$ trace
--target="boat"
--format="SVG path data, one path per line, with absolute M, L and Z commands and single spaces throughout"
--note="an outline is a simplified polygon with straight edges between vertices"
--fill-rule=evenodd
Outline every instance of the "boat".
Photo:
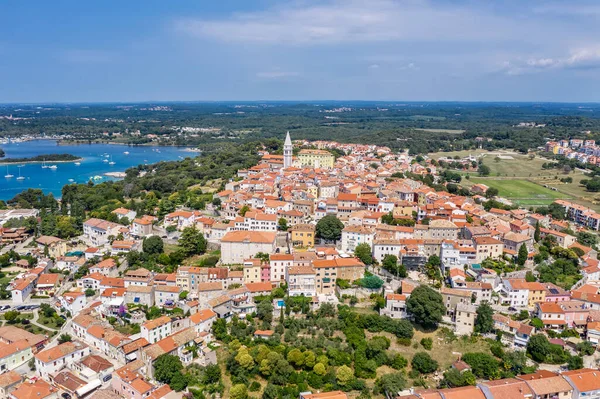
M 91 179 L 96 180 L 102 180 L 103 178 L 102 176 L 98 175 L 95 176 Z
M 112 159 L 112 155 L 110 158 L 111 159 L 109 163 L 109 165 L 115 165 L 115 163 Z
M 77 166 L 80 166 L 82 164 L 79 162 L 75 162 L 76 167 Z
M 127 151 L 124 152 L 125 155 L 129 155 L 130 153 Z
M 25 177 L 23 176 L 21 176 L 20 168 L 23 166 L 19 166 L 19 177 L 18 175 L 17 180 L 25 180 Z
M 7 175 L 6 173 L 5 178 L 11 178 L 15 176 L 11 174 L 10 175 L 8 168 L 8 164 L 7 166 Z
M 45 160 L 44 158 L 42 165 L 42 168 L 48 168 L 48 165 L 46 165 Z
M 105 158 L 105 160 L 104 158 L 102 162 L 107 163 L 109 162 L 108 159 Z
M 68 179 L 69 182 L 71 183 L 75 181 L 75 180 L 71 178 L 72 179 Z
M 58 168 L 57 165 L 52 165 L 47 168 L 52 169 L 54 170 Z

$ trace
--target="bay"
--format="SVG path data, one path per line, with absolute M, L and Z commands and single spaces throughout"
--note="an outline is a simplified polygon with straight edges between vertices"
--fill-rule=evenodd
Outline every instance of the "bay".
M 56 165 L 57 169 L 43 168 L 41 163 L 33 163 L 0 165 L 0 200 L 12 199 L 15 195 L 28 188 L 42 189 L 46 193 L 52 193 L 58 198 L 64 185 L 74 183 L 86 183 L 92 178 L 99 176 L 102 178 L 93 180 L 97 183 L 112 180 L 118 180 L 118 178 L 105 176 L 106 172 L 123 172 L 128 168 L 142 164 L 150 164 L 162 161 L 176 160 L 198 155 L 179 147 L 145 146 L 135 146 L 104 144 L 73 144 L 59 145 L 53 140 L 35 140 L 23 142 L 4 144 L 0 146 L 5 152 L 5 158 L 26 158 L 44 154 L 70 154 L 83 158 L 78 166 L 75 162 L 48 162 L 47 165 Z M 15 176 L 11 178 L 6 178 L 7 173 Z M 19 173 L 26 179 L 19 180 Z

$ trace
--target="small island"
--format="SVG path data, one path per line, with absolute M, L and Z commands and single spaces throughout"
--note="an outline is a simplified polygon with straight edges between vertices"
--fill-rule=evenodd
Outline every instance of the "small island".
M 0 161 L 0 164 L 15 163 L 26 163 L 59 162 L 70 162 L 79 161 L 83 158 L 70 154 L 42 154 L 34 157 L 14 158 L 5 158 Z

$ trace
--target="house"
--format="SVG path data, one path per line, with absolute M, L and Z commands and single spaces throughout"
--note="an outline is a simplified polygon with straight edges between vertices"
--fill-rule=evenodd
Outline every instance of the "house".
M 83 223 L 83 236 L 90 241 L 93 246 L 102 246 L 109 242 L 109 237 L 117 237 L 119 233 L 119 230 L 125 226 L 119 224 L 96 218 L 92 218 Z
M 497 259 L 501 257 L 503 253 L 504 245 L 501 241 L 490 237 L 473 237 L 474 246 L 476 251 L 476 262 L 479 263 L 488 258 Z
M 184 228 L 193 226 L 195 218 L 194 213 L 190 211 L 179 210 L 168 214 L 164 216 L 163 225 L 166 227 L 171 226 L 175 226 L 177 230 L 182 231 Z
M 121 255 L 126 254 L 132 251 L 138 250 L 138 242 L 131 240 L 114 240 L 111 245 L 111 255 L 115 256 L 116 255 Z
M 118 275 L 118 271 L 117 264 L 115 260 L 111 258 L 107 258 L 94 265 L 90 266 L 89 269 L 90 274 L 98 273 L 104 276 L 109 277 L 115 277 Z
M 468 335 L 472 334 L 474 330 L 477 308 L 476 306 L 470 304 L 462 303 L 458 303 L 454 312 L 455 332 L 458 335 Z
M 341 250 L 350 253 L 354 253 L 355 248 L 360 244 L 365 243 L 372 247 L 373 242 L 375 235 L 375 231 L 371 228 L 360 225 L 349 225 L 342 230 L 341 241 Z
M 36 292 L 41 295 L 53 295 L 57 286 L 60 284 L 62 274 L 50 273 L 48 274 L 41 274 L 37 281 L 36 288 Z
M 8 289 L 10 290 L 13 303 L 18 304 L 24 303 L 34 289 L 36 280 L 35 276 L 30 275 L 25 277 L 13 280 L 10 285 Z
M 148 216 L 143 216 L 145 217 L 133 219 L 131 226 L 131 235 L 135 237 L 147 237 L 152 235 L 154 217 Z
M 84 276 L 77 280 L 77 287 L 83 289 L 91 289 L 96 290 L 100 289 L 102 280 L 107 277 L 99 273 L 95 273 Z
M 154 287 L 155 304 L 160 307 L 164 306 L 168 306 L 170 307 L 175 305 L 179 299 L 180 288 L 176 286 L 165 286 L 159 285 Z
M 24 338 L 10 343 L 0 342 L 0 374 L 16 368 L 28 362 L 32 358 L 33 354 L 32 349 L 38 349 L 28 340 Z
M 43 378 L 47 378 L 51 375 L 59 371 L 65 367 L 69 367 L 78 362 L 90 354 L 90 348 L 86 345 L 78 341 L 66 342 L 40 352 L 38 352 L 35 356 L 36 373 Z
M 507 304 L 512 307 L 527 307 L 529 304 L 529 286 L 527 282 L 523 279 L 504 279 L 502 282 L 502 287 L 500 292 L 501 302 Z
M 36 239 L 36 243 L 40 252 L 41 253 L 53 258 L 57 258 L 61 256 L 64 256 L 67 251 L 67 245 L 66 241 L 56 237 L 50 236 L 41 236 Z
M 75 291 L 76 292 L 66 292 L 61 295 L 57 297 L 59 304 L 73 315 L 78 313 L 85 308 L 86 304 L 86 297 L 84 293 Z
M 457 306 L 457 305 L 461 304 L 466 305 L 471 304 L 471 298 L 472 296 L 470 292 L 465 290 L 442 287 L 440 292 L 443 298 L 443 302 L 446 308 L 446 314 L 449 316 L 454 316 Z
M 231 297 L 227 295 L 223 295 L 212 299 L 207 302 L 209 308 L 213 310 L 217 315 L 217 317 L 223 319 L 228 320 L 231 318 L 232 314 L 233 301 Z
M 526 382 L 533 394 L 532 399 L 548 399 L 552 398 L 561 399 L 567 399 L 572 398 L 573 389 L 564 376 L 558 374 L 547 370 L 538 370 L 536 373 L 517 376 L 516 378 Z
M 141 337 L 147 340 L 151 344 L 152 344 L 172 334 L 172 322 L 170 317 L 166 316 L 162 316 L 156 319 L 148 321 L 141 326 Z
M 141 373 L 143 367 L 145 367 L 145 363 L 140 358 L 116 370 L 112 373 L 113 377 L 111 383 L 112 390 L 120 397 L 124 397 L 136 399 L 148 398 L 151 392 L 155 389 L 154 385 L 150 384 Z
M 348 398 L 347 394 L 341 391 L 329 391 L 331 392 L 316 393 L 314 394 L 310 392 L 301 392 L 299 398 L 300 399 L 348 399 Z
M 380 309 L 380 315 L 389 317 L 395 319 L 402 319 L 407 318 L 406 306 L 406 302 L 407 296 L 402 294 L 396 294 L 390 293 L 385 296 L 386 302 L 384 308 Z
M 589 369 L 585 368 L 585 369 L 566 371 L 561 374 L 573 388 L 573 392 L 572 399 L 591 398 L 600 398 L 600 372 L 596 369 Z
M 193 314 L 189 317 L 191 326 L 193 326 L 197 333 L 206 332 L 211 332 L 213 323 L 217 318 L 217 314 L 213 310 L 209 309 L 203 309 Z
M 22 382 L 23 378 L 20 374 L 16 372 L 11 370 L 11 371 L 0 374 L 0 397 L 8 398 L 10 393 L 14 391 L 21 382 Z
M 509 317 L 497 313 L 493 315 L 494 325 L 494 329 L 508 333 L 503 336 L 503 340 L 509 340 L 509 343 L 515 346 L 521 347 L 525 347 L 531 335 L 535 332 L 535 327 L 521 323 L 513 320 Z
M 292 245 L 297 248 L 310 248 L 314 247 L 315 243 L 315 225 L 309 224 L 304 224 L 295 224 L 289 229 L 291 238 Z
M 32 380 L 23 382 L 12 391 L 8 397 L 10 399 L 59 399 L 59 394 L 58 389 L 49 384 L 48 382 L 42 379 Z
M 515 378 L 507 378 L 499 380 L 484 382 L 478 385 L 483 392 L 486 398 L 504 398 L 508 399 L 517 398 L 533 398 L 533 392 L 526 382 Z
M 154 294 L 154 286 L 141 286 L 131 285 L 126 288 L 126 292 L 125 299 L 127 303 L 139 304 L 149 306 L 153 306 L 155 297 Z
M 270 281 L 276 282 L 279 281 L 285 281 L 286 277 L 287 269 L 293 266 L 294 260 L 294 256 L 291 254 L 272 254 L 269 256 L 270 274 Z
M 257 231 L 232 231 L 225 234 L 221 241 L 221 260 L 223 264 L 242 264 L 244 259 L 254 258 L 257 253 L 261 252 L 269 254 L 276 252 L 276 237 L 277 233 L 273 232 Z
M 118 216 L 118 218 L 126 218 L 130 221 L 134 219 L 136 217 L 136 213 L 135 211 L 120 207 L 112 211 L 112 213 Z
M 312 262 L 316 278 L 316 287 L 317 293 L 329 295 L 334 293 L 337 279 L 342 279 L 351 282 L 363 278 L 365 269 L 365 265 L 356 258 L 335 258 L 333 259 L 315 260 Z
M 273 336 L 274 332 L 273 330 L 256 330 L 254 333 L 254 338 L 270 339 Z
M 147 269 L 142 267 L 138 269 L 133 270 L 129 270 L 125 273 L 124 282 L 124 287 L 135 286 L 148 286 L 152 285 L 153 278 L 154 276 L 152 272 Z
M 288 286 L 288 292 L 290 296 L 304 296 L 311 297 L 316 295 L 316 277 L 314 268 L 311 266 L 293 266 L 286 269 L 286 279 Z
M 255 258 L 245 259 L 243 262 L 244 282 L 247 283 L 261 282 L 261 270 L 262 260 Z

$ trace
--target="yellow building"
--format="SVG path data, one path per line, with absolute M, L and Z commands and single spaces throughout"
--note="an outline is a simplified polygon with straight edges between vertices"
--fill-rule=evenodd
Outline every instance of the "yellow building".
M 335 158 L 330 152 L 323 150 L 308 149 L 304 149 L 299 152 L 298 157 L 299 161 L 302 166 L 310 166 L 314 168 L 332 168 L 335 162 Z
M 528 295 L 528 307 L 535 307 L 535 304 L 545 302 L 545 296 L 546 292 L 545 288 L 543 284 L 538 282 L 527 282 L 526 284 L 529 290 Z
M 315 230 L 315 226 L 310 224 L 298 224 L 290 227 L 292 244 L 295 247 L 304 247 L 306 248 L 310 247 L 314 247 Z
M 256 283 L 261 282 L 261 260 L 259 259 L 253 258 L 251 259 L 244 260 L 243 266 L 244 276 L 244 283 Z

